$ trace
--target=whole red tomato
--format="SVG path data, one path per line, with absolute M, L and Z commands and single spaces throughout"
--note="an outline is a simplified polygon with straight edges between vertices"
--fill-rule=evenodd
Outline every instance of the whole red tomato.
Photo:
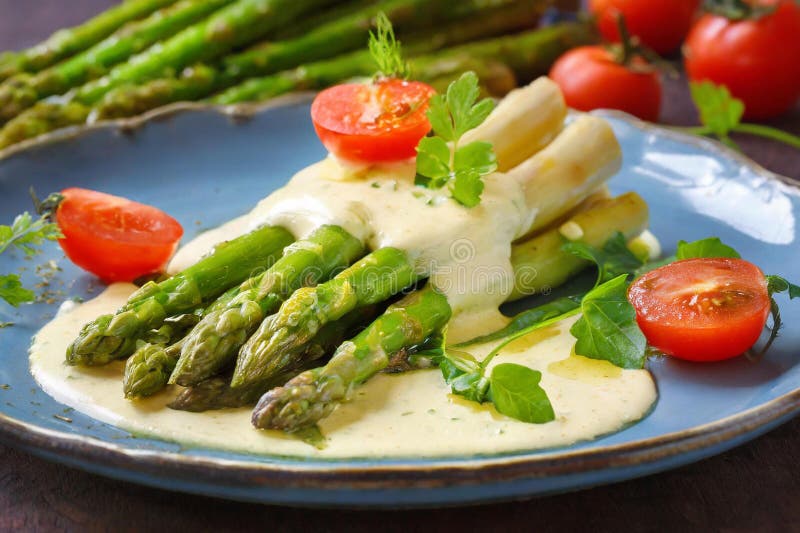
M 761 5 L 778 5 L 774 12 L 760 17 L 735 21 L 716 14 L 707 14 L 700 18 L 691 31 L 684 45 L 685 65 L 689 78 L 696 81 L 708 80 L 727 86 L 733 95 L 745 103 L 745 118 L 764 119 L 776 116 L 788 110 L 800 96 L 800 6 L 793 0 L 761 1 Z
M 667 54 L 676 50 L 686 36 L 694 19 L 700 0 L 590 0 L 589 5 L 591 12 L 595 14 L 600 32 L 607 41 L 619 42 L 620 38 L 616 19 L 618 15 L 624 16 L 629 32 L 637 37 L 647 46 L 660 54 Z
M 645 61 L 638 57 L 633 59 L 628 65 L 620 63 L 609 50 L 601 46 L 586 46 L 573 49 L 559 58 L 553 66 L 549 75 L 561 88 L 567 105 L 578 110 L 585 111 L 604 108 L 625 111 L 644 120 L 653 121 L 658 120 L 662 93 L 659 76 Z

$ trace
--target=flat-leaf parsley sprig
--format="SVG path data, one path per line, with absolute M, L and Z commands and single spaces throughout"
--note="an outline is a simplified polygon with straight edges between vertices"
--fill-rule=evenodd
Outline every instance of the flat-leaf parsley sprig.
M 56 223 L 51 223 L 48 212 L 36 219 L 27 211 L 16 217 L 11 225 L 0 225 L 0 254 L 10 249 L 16 249 L 22 251 L 27 258 L 41 253 L 39 247 L 46 241 L 55 241 L 63 236 Z M 22 303 L 33 301 L 35 297 L 35 293 L 23 286 L 19 275 L 15 274 L 0 275 L 0 298 L 16 308 Z
M 699 135 L 713 135 L 725 144 L 739 151 L 739 147 L 730 137 L 730 133 L 738 133 L 758 136 L 781 142 L 800 149 L 800 137 L 769 126 L 758 124 L 740 123 L 745 107 L 742 101 L 732 96 L 728 88 L 723 85 L 716 85 L 709 81 L 690 83 L 691 95 L 698 110 L 702 126 L 686 128 L 684 130 Z
M 472 71 L 465 73 L 449 85 L 446 94 L 431 98 L 427 115 L 436 136 L 422 138 L 417 148 L 417 184 L 434 190 L 447 186 L 453 198 L 465 207 L 473 207 L 479 204 L 484 187 L 483 176 L 494 172 L 497 167 L 496 157 L 491 143 L 476 140 L 460 147 L 459 142 L 465 133 L 483 123 L 494 108 L 494 102 L 488 98 L 477 101 L 480 93 L 478 76 Z

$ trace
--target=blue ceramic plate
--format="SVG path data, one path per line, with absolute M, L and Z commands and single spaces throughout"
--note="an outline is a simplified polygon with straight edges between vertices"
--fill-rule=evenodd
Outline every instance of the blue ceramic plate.
M 611 436 L 561 449 L 476 457 L 397 459 L 311 460 L 246 455 L 207 449 L 188 449 L 174 443 L 139 438 L 76 412 L 68 412 L 39 389 L 28 372 L 27 350 L 32 336 L 53 314 L 56 306 L 42 303 L 20 308 L 0 307 L 0 320 L 17 324 L 0 332 L 0 439 L 44 457 L 105 475 L 170 489 L 251 501 L 305 505 L 424 506 L 491 501 L 564 491 L 640 476 L 692 462 L 741 444 L 791 418 L 800 408 L 800 330 L 791 327 L 800 321 L 800 305 L 784 305 L 786 328 L 767 358 L 754 365 L 743 358 L 704 367 L 663 359 L 650 363 L 660 391 L 660 400 L 649 418 Z M 114 125 L 73 132 L 8 153 L 0 161 L 0 220 L 5 222 L 29 205 L 28 188 L 32 185 L 42 194 L 71 185 L 99 189 L 156 205 L 177 217 L 191 236 L 245 212 L 299 169 L 324 156 L 310 123 L 307 97 L 256 110 L 248 120 L 235 120 L 213 109 L 159 113 L 155 120 Z M 623 146 L 624 167 L 610 185 L 615 192 L 637 190 L 651 205 L 652 230 L 666 243 L 717 235 L 769 272 L 800 280 L 797 218 L 800 213 L 800 192 L 785 181 L 715 143 L 650 127 L 621 114 L 606 113 Z M 50 285 L 72 296 L 91 297 L 96 282 L 62 259 L 63 270 Z M 31 267 L 62 255 L 51 245 L 42 257 L 26 262 L 2 255 L 0 273 L 27 266 L 26 283 L 37 283 Z

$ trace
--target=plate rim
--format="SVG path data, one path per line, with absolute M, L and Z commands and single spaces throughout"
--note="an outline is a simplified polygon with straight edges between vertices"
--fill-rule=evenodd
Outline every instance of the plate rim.
M 767 402 L 713 422 L 628 443 L 573 450 L 562 448 L 550 450 L 508 452 L 492 456 L 367 458 L 329 459 L 308 459 L 253 454 L 251 459 L 231 459 L 136 448 L 104 441 L 97 438 L 47 428 L 15 418 L 0 411 L 0 441 L 55 460 L 70 460 L 89 470 L 100 471 L 104 466 L 130 474 L 116 476 L 144 483 L 143 474 L 158 479 L 222 480 L 248 487 L 273 487 L 326 490 L 419 489 L 513 482 L 517 480 L 586 473 L 600 470 L 634 468 L 682 455 L 693 456 L 745 439 L 786 420 L 800 412 L 800 386 Z M 182 102 L 163 107 L 136 117 L 66 128 L 0 150 L 0 161 L 42 146 L 79 137 L 98 130 L 132 131 L 156 121 L 189 112 L 211 111 L 235 120 L 246 119 L 273 108 L 307 103 L 315 93 L 304 92 L 280 97 L 267 102 L 226 106 Z M 600 110 L 591 113 L 623 121 L 646 134 L 653 133 L 730 159 L 768 180 L 776 182 L 800 196 L 800 182 L 768 170 L 749 158 L 717 141 L 646 122 L 620 111 Z M 191 447 L 200 451 L 212 448 Z

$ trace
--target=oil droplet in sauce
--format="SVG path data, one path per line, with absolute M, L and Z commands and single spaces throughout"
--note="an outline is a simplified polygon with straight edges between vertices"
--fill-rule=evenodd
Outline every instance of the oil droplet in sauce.
M 589 384 L 601 384 L 610 379 L 614 379 L 622 377 L 622 369 L 614 365 L 607 361 L 588 358 L 580 355 L 575 354 L 574 349 L 570 356 L 564 359 L 549 364 L 547 370 L 555 375 L 566 379 L 578 381 Z

